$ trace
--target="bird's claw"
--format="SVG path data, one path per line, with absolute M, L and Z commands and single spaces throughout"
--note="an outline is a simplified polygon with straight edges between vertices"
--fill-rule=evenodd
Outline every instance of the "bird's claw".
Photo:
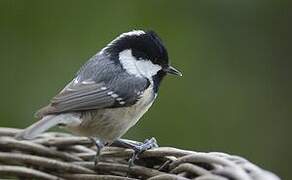
M 95 157 L 94 158 L 94 165 L 96 166 L 100 160 L 100 154 L 101 150 L 104 146 L 104 144 L 100 141 L 93 138 L 90 138 L 90 139 L 96 147 L 97 148 Z
M 134 150 L 132 157 L 129 160 L 129 168 L 130 168 L 134 165 L 134 161 L 138 159 L 139 159 L 139 155 L 141 155 L 144 151 L 154 148 L 158 147 L 158 145 L 156 140 L 153 136 L 151 139 L 146 139 L 143 143 L 136 145 L 133 146 L 133 150 Z

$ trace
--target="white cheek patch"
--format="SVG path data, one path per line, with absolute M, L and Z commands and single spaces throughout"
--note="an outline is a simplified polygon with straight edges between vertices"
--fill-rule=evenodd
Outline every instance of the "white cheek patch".
M 162 69 L 161 66 L 154 64 L 149 60 L 137 60 L 132 54 L 132 50 L 131 52 L 130 48 L 119 53 L 119 59 L 124 69 L 130 74 L 140 77 L 145 77 L 149 79 L 153 76 L 157 74 L 158 71 Z

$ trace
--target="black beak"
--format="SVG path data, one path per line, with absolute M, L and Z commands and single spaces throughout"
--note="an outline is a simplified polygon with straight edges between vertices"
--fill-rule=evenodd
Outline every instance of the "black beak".
M 164 71 L 170 74 L 177 75 L 178 76 L 182 76 L 182 73 L 178 70 L 171 66 L 168 66 Z

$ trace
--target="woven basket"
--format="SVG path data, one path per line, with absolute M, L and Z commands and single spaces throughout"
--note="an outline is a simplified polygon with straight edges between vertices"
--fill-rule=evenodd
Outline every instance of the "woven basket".
M 142 154 L 133 167 L 128 168 L 128 161 L 133 152 L 131 149 L 126 149 L 118 147 L 106 147 L 102 149 L 98 164 L 94 166 L 94 159 L 96 152 L 95 147 L 88 138 L 74 136 L 64 133 L 45 133 L 35 140 L 25 141 L 20 141 L 13 139 L 14 135 L 20 131 L 19 129 L 5 128 L 0 128 L 0 178 L 33 179 L 59 180 L 68 179 L 73 180 L 77 179 L 88 180 L 122 180 L 145 179 L 155 180 L 170 179 L 185 180 L 189 179 L 202 180 L 279 180 L 279 178 L 273 174 L 260 168 L 241 157 L 215 152 L 208 153 L 188 151 L 169 147 L 161 147 L 149 150 Z

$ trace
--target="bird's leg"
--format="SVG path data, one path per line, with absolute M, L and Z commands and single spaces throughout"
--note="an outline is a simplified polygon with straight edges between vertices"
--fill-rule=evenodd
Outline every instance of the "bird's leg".
M 151 139 L 147 139 L 142 143 L 129 141 L 121 139 L 116 140 L 113 144 L 119 146 L 133 149 L 134 151 L 133 155 L 132 156 L 129 160 L 129 167 L 132 167 L 134 165 L 134 161 L 139 158 L 139 155 L 143 153 L 145 151 L 153 148 L 158 147 L 158 145 L 156 140 L 153 136 Z
M 96 164 L 97 166 L 97 162 L 98 163 L 100 159 L 99 158 L 101 150 L 104 146 L 104 143 L 103 142 L 99 140 L 94 138 L 90 138 L 90 139 L 93 143 L 93 145 L 94 143 L 97 149 L 96 154 L 96 155 L 94 159 L 95 166 Z

